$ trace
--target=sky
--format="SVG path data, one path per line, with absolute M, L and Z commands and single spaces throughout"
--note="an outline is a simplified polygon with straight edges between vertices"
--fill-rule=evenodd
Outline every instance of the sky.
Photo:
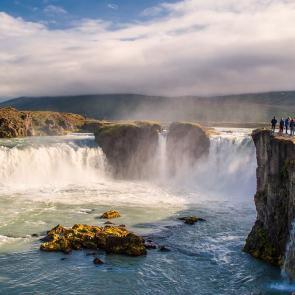
M 22 96 L 70 95 L 110 93 L 133 93 L 176 96 L 189 95 L 203 96 L 285 90 L 295 90 L 295 0 L 287 0 L 148 0 L 0 0 L 0 99 Z

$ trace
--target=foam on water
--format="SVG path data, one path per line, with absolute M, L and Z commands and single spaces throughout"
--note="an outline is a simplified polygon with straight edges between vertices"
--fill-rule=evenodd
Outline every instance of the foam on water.
M 100 148 L 95 145 L 93 135 L 79 135 L 54 138 L 30 138 L 0 141 L 0 227 L 0 294 L 34 293 L 59 294 L 98 294 L 138 294 L 198 294 L 203 295 L 268 294 L 271 280 L 278 282 L 277 270 L 252 258 L 241 251 L 245 240 L 255 220 L 255 210 L 252 198 L 255 190 L 255 173 L 256 163 L 254 146 L 250 136 L 250 130 L 240 129 L 218 129 L 219 133 L 211 137 L 209 156 L 192 165 L 187 163 L 180 165 L 174 179 L 167 174 L 166 134 L 159 134 L 159 147 L 155 157 L 159 169 L 149 179 L 142 181 L 112 179 L 105 157 Z M 106 264 L 96 268 L 92 262 L 93 258 L 79 250 L 65 257 L 58 253 L 50 254 L 38 251 L 40 244 L 37 238 L 28 235 L 41 234 L 58 223 L 68 226 L 78 223 L 104 225 L 98 217 L 106 210 L 112 208 L 119 210 L 123 216 L 117 221 L 140 234 L 151 234 L 155 243 L 167 245 L 172 251 L 167 253 L 151 250 L 147 256 L 133 259 L 114 255 L 101 256 Z M 206 218 L 207 222 L 189 226 L 177 221 L 178 216 L 195 215 Z M 279 294 L 275 291 L 270 294 Z

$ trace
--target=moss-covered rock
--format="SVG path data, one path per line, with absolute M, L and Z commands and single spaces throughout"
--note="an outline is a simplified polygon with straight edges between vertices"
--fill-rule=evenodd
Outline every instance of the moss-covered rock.
M 114 210 L 110 210 L 108 211 L 103 213 L 100 217 L 102 219 L 112 219 L 121 217 L 120 213 L 118 211 Z
M 50 252 L 55 251 L 60 251 L 68 254 L 71 250 L 88 249 L 100 249 L 104 250 L 108 253 L 121 254 L 136 256 L 144 255 L 146 252 L 144 245 L 144 240 L 140 237 L 130 232 L 125 228 L 121 227 L 109 226 L 102 227 L 79 224 L 75 224 L 72 228 L 65 228 L 59 225 L 47 232 L 46 242 L 42 243 L 40 247 L 41 250 Z
M 284 261 L 284 256 L 278 250 L 277 246 L 273 244 L 272 240 L 268 235 L 268 230 L 264 229 L 262 224 L 258 220 L 255 224 L 247 238 L 246 244 L 243 250 L 251 255 L 256 258 L 261 259 L 269 263 L 277 266 L 281 266 Z
M 158 123 L 152 122 L 141 122 L 119 122 L 107 123 L 99 125 L 95 131 L 95 138 L 97 143 L 103 150 L 113 171 L 114 175 L 121 177 L 141 178 L 150 175 L 150 171 L 149 166 L 154 159 L 158 145 L 158 133 L 161 129 L 161 127 Z

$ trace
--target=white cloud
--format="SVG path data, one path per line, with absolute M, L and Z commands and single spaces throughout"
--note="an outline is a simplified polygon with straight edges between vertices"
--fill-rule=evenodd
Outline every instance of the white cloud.
M 111 3 L 107 5 L 107 7 L 114 10 L 118 10 L 119 6 L 116 4 Z
M 67 12 L 63 7 L 54 5 L 48 5 L 43 9 L 44 13 L 51 15 L 62 15 L 67 14 Z
M 143 23 L 124 24 L 115 30 L 110 29 L 112 24 L 98 20 L 84 20 L 70 29 L 50 30 L 44 25 L 28 22 L 0 12 L 0 96 L 39 95 L 49 95 L 91 93 L 112 93 L 125 92 L 173 95 L 202 95 L 295 89 L 294 77 L 295 73 L 295 2 L 290 0 L 225 0 L 221 1 L 211 0 L 185 0 L 175 4 L 162 4 L 160 8 L 166 12 L 162 15 Z

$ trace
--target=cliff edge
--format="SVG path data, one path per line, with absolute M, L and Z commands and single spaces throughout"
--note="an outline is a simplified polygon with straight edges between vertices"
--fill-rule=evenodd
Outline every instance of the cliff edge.
M 254 198 L 257 212 L 257 219 L 246 241 L 244 251 L 271 264 L 281 266 L 284 262 L 286 247 L 289 240 L 290 232 L 295 214 L 295 178 L 295 141 L 291 137 L 273 136 L 270 130 L 260 129 L 253 131 L 252 136 L 256 147 L 257 165 L 257 191 Z

